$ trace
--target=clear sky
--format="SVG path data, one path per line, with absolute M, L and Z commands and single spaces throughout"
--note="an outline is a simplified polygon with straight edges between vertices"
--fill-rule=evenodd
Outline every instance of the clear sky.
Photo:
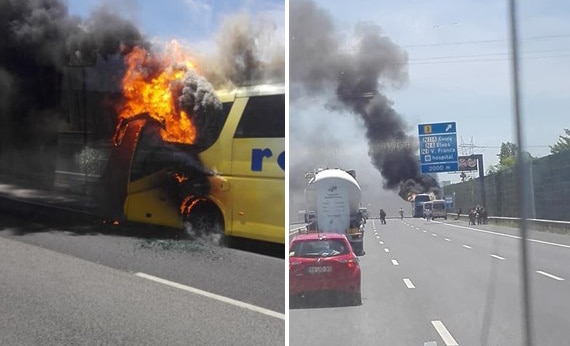
M 355 25 L 360 21 L 370 21 L 380 25 L 383 31 L 392 41 L 406 50 L 409 59 L 407 83 L 398 88 L 388 88 L 383 91 L 394 103 L 393 107 L 403 118 L 408 125 L 410 134 L 417 134 L 417 124 L 450 121 L 457 121 L 458 141 L 468 145 L 473 137 L 473 153 L 483 153 L 486 168 L 498 161 L 496 155 L 502 142 L 515 141 L 512 100 L 507 1 L 489 0 L 413 0 L 407 1 L 385 0 L 373 1 L 355 0 L 351 1 L 314 1 L 322 8 L 326 9 L 345 42 L 345 49 L 350 50 Z M 570 2 L 563 0 L 527 1 L 519 1 L 522 66 L 522 85 L 524 128 L 527 150 L 534 156 L 549 155 L 549 148 L 570 124 Z M 296 161 L 296 151 L 302 152 L 307 150 L 295 144 L 308 136 L 327 136 L 328 147 L 334 148 L 334 157 L 324 164 L 357 167 L 366 186 L 377 196 L 387 196 L 381 189 L 381 178 L 369 161 L 363 128 L 353 116 L 331 112 L 323 106 L 326 100 L 301 98 L 291 105 L 291 168 L 300 165 L 311 154 L 305 153 Z M 459 174 L 439 173 L 439 180 L 459 181 Z M 395 211 L 399 203 L 390 197 Z

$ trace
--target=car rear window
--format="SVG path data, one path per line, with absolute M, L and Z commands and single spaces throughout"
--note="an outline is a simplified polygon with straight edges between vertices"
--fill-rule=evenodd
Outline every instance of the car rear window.
M 328 257 L 348 254 L 350 251 L 347 245 L 340 239 L 329 239 L 327 240 L 306 240 L 295 242 L 290 252 L 290 257 L 305 257 L 309 258 L 314 257 Z

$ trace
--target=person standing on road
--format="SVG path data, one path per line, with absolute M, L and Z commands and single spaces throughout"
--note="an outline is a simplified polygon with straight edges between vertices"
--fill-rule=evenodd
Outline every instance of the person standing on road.
M 386 216 L 386 212 L 382 209 L 380 209 L 380 219 L 382 224 L 386 224 L 386 219 L 385 221 Z
M 432 210 L 430 209 L 426 209 L 425 212 L 425 217 L 427 221 L 430 221 L 432 216 Z
M 402 207 L 401 207 L 399 211 L 401 219 L 402 221 L 404 217 L 404 211 Z

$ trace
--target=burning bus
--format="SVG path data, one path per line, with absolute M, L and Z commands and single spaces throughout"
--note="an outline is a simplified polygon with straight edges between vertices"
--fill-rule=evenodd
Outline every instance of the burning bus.
M 411 200 L 412 212 L 412 217 L 416 218 L 420 216 L 420 218 L 424 216 L 424 211 L 423 206 L 425 202 L 428 202 L 434 199 L 436 197 L 432 194 L 428 194 L 425 193 L 421 194 L 414 194 Z
M 196 73 L 190 59 L 174 62 L 152 60 L 144 50 L 135 49 L 127 58 L 128 69 L 123 80 L 124 101 L 118 108 L 119 118 L 107 167 L 102 177 L 104 184 L 103 204 L 106 208 L 105 214 L 113 218 L 185 229 L 193 235 L 208 233 L 221 234 L 284 244 L 284 214 L 285 192 L 284 176 L 285 154 L 284 148 L 285 116 L 284 85 L 261 85 L 215 91 L 207 81 Z

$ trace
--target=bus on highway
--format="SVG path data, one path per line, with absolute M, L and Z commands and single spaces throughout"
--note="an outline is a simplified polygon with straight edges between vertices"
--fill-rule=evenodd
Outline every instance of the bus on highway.
M 411 201 L 412 211 L 412 217 L 420 217 L 420 218 L 424 216 L 423 204 L 426 202 L 430 201 L 432 198 L 430 194 L 417 194 L 413 200 Z
M 166 143 L 157 136 L 157 130 L 161 126 L 148 119 L 135 119 L 125 125 L 119 147 L 109 161 L 111 166 L 127 156 L 129 174 L 126 190 L 119 193 L 125 219 L 132 221 L 187 229 L 191 233 L 202 230 L 238 237 L 284 244 L 285 240 L 285 182 L 284 178 L 285 160 L 285 97 L 283 85 L 262 85 L 215 92 L 223 105 L 223 114 L 215 116 L 222 120 L 207 127 L 206 140 L 197 145 Z

